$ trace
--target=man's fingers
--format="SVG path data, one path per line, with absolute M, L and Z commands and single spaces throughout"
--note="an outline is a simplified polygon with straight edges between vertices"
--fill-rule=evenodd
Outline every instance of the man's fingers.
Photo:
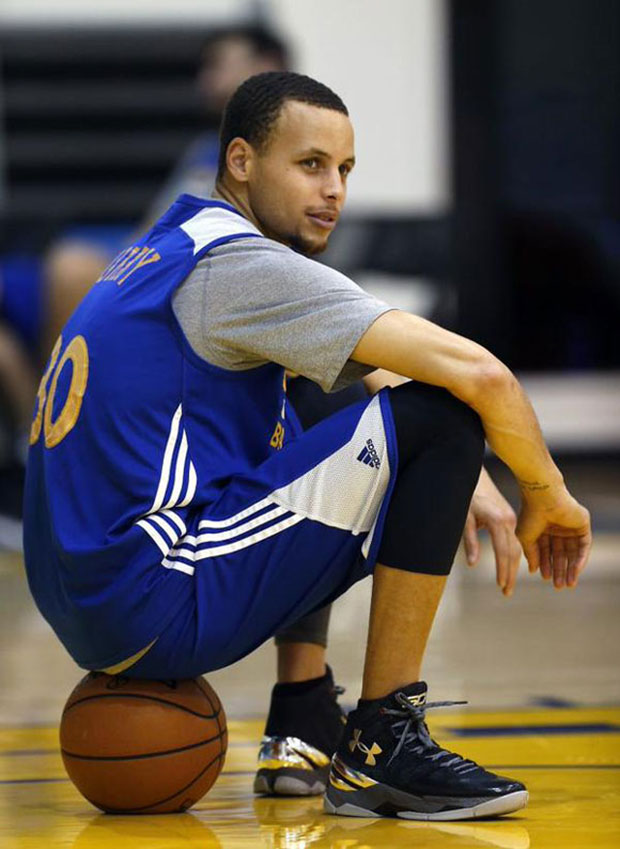
M 531 573 L 539 569 L 544 580 L 553 579 L 553 585 L 557 590 L 565 586 L 575 587 L 580 573 L 587 563 L 591 542 L 591 532 L 588 512 L 569 495 L 564 505 L 543 510 L 524 501 L 519 517 L 517 536 L 522 543 Z
M 592 538 L 591 533 L 586 534 L 586 535 L 579 537 L 579 559 L 577 565 L 577 573 L 580 574 L 586 566 L 588 561 L 592 544 Z
M 463 539 L 467 561 L 469 566 L 475 566 L 479 560 L 480 548 L 475 518 L 471 510 L 468 514 L 464 530 Z
M 496 565 L 496 580 L 499 587 L 504 590 L 508 581 L 509 567 L 509 544 L 506 529 L 503 525 L 493 523 L 489 527 Z
M 567 573 L 568 557 L 565 545 L 567 538 L 560 536 L 552 536 L 552 540 L 551 545 L 553 561 L 553 580 L 554 588 L 559 589 L 565 587 Z
M 509 596 L 513 593 L 521 560 L 522 552 L 521 546 L 515 536 L 509 532 L 509 536 L 508 540 L 509 548 L 508 579 L 507 583 L 503 591 L 505 596 Z
M 574 588 L 577 584 L 578 577 L 577 568 L 577 563 L 579 559 L 579 541 L 577 537 L 565 539 L 565 548 L 568 556 L 567 575 L 566 580 L 568 588 Z
M 523 551 L 527 561 L 529 570 L 532 573 L 538 571 L 540 564 L 540 560 L 538 544 L 536 540 L 532 542 L 522 542 L 523 546 Z
M 539 558 L 541 575 L 544 580 L 549 580 L 552 575 L 551 548 L 551 542 L 549 534 L 542 534 L 538 541 Z
M 568 586 L 572 588 L 577 586 L 579 576 L 587 564 L 591 545 L 591 536 L 587 535 L 575 538 L 576 548 L 576 552 L 572 563 L 569 559 L 568 578 Z

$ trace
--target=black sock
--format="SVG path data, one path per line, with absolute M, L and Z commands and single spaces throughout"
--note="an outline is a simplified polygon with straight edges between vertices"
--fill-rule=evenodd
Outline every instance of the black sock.
M 342 712 L 338 704 L 331 671 L 328 667 L 324 676 L 301 682 L 277 684 L 273 687 L 271 702 L 265 729 L 266 736 L 296 737 L 313 746 L 329 756 L 333 754 L 338 744 L 343 728 Z
M 332 680 L 331 672 L 328 668 L 325 674 L 319 677 L 297 682 L 292 682 L 278 683 L 273 687 L 272 694 L 272 698 L 278 698 L 290 696 L 300 696 L 305 694 L 321 684 Z

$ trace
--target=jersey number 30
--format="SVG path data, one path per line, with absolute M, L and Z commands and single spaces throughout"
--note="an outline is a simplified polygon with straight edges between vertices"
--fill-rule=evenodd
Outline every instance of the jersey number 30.
M 51 355 L 48 367 L 41 380 L 37 394 L 36 414 L 31 427 L 29 443 L 33 445 L 37 442 L 43 429 L 45 446 L 50 449 L 59 444 L 73 428 L 77 422 L 88 380 L 89 366 L 89 357 L 87 345 L 83 336 L 79 335 L 72 338 L 59 361 L 58 359 L 62 344 L 62 336 L 57 340 Z M 53 415 L 54 403 L 59 377 L 65 365 L 70 362 L 72 367 L 71 381 L 65 402 L 54 420 Z

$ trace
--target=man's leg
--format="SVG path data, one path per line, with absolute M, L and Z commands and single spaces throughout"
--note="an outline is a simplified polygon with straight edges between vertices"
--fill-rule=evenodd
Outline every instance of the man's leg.
M 428 638 L 446 582 L 446 577 L 407 572 L 377 563 L 374 573 L 370 620 L 362 689 L 362 699 L 368 700 L 382 698 L 397 689 L 420 679 L 422 661 Z M 394 644 L 396 637 L 398 642 L 398 648 Z
M 399 453 L 398 475 L 387 515 L 375 570 L 362 694 L 363 699 L 376 699 L 419 679 L 425 647 L 461 535 L 472 494 L 480 472 L 484 443 L 480 420 L 472 410 L 445 391 L 434 387 L 411 383 L 389 391 Z
M 277 680 L 279 684 L 290 683 L 297 683 L 324 676 L 326 672 L 326 654 L 328 627 L 331 610 L 331 604 L 326 606 L 302 618 L 292 625 L 278 632 L 275 637 L 277 649 Z
M 290 795 L 319 795 L 325 790 L 331 757 L 339 742 L 344 724 L 344 718 L 337 701 L 338 689 L 334 684 L 331 670 L 325 663 L 327 631 L 331 606 L 327 605 L 302 618 L 276 635 L 278 651 L 278 683 L 273 687 L 269 712 L 259 753 L 258 768 L 254 784 L 254 791 L 261 794 Z
M 255 793 L 302 796 L 319 795 L 325 791 L 331 756 L 339 743 L 345 720 L 337 699 L 339 690 L 334 683 L 331 670 L 325 663 L 325 644 L 299 641 L 295 639 L 288 642 L 278 635 L 278 683 L 273 687 L 269 712 L 259 753 L 258 768 L 254 784 Z M 324 620 L 323 632 L 326 636 L 330 605 L 297 621 L 296 626 L 303 629 L 305 638 L 312 637 L 312 631 Z
M 325 804 L 328 812 L 354 816 L 389 815 L 415 819 L 451 820 L 506 813 L 524 806 L 528 794 L 521 784 L 494 775 L 455 754 L 441 749 L 430 737 L 424 719 L 426 684 L 419 679 L 425 647 L 461 534 L 469 502 L 479 474 L 484 443 L 480 421 L 470 409 L 442 390 L 408 384 L 389 393 L 399 448 L 399 472 L 388 512 L 375 569 L 362 697 L 356 709 L 349 714 L 345 734 L 332 763 Z

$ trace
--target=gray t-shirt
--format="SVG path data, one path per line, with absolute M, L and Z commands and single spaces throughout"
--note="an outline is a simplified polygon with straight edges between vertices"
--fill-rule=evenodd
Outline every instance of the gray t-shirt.
M 306 257 L 279 243 L 265 238 L 249 238 L 228 243 L 211 251 L 180 286 L 173 299 L 173 310 L 193 350 L 208 363 L 230 370 L 247 370 L 273 361 L 316 382 L 325 392 L 336 391 L 359 379 L 374 369 L 348 360 L 349 356 L 369 326 L 381 315 L 393 307 L 368 294 L 343 274 Z

